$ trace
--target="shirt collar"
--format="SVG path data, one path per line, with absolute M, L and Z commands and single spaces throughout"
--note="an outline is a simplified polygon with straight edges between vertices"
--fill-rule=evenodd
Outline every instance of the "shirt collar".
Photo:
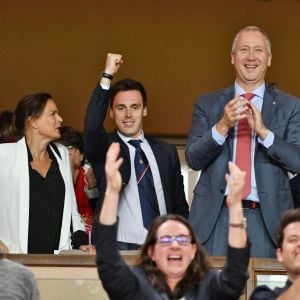
M 142 142 L 146 139 L 145 138 L 143 130 L 140 135 L 136 138 L 129 137 L 122 134 L 118 131 L 117 132 L 119 136 L 122 140 L 123 142 L 128 143 L 130 140 L 135 139 L 141 140 Z
M 261 86 L 260 86 L 251 92 L 253 93 L 257 96 L 261 98 L 262 100 L 264 95 L 265 89 L 265 82 L 263 82 Z M 247 92 L 243 90 L 237 83 L 236 81 L 234 85 L 235 91 L 236 96 L 237 94 L 241 95 L 246 93 Z

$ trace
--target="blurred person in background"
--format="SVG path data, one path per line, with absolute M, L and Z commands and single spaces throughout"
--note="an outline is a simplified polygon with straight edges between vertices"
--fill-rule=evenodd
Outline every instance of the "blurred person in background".
M 73 128 L 68 126 L 64 126 L 60 128 L 61 138 L 57 142 L 62 144 L 66 146 L 69 152 L 70 159 L 74 185 L 76 198 L 77 202 L 78 210 L 82 217 L 85 224 L 85 230 L 89 237 L 89 241 L 90 243 L 91 232 L 94 215 L 94 208 L 99 194 L 96 185 L 96 180 L 94 175 L 93 170 L 88 162 L 86 161 L 83 150 L 83 138 L 81 133 Z

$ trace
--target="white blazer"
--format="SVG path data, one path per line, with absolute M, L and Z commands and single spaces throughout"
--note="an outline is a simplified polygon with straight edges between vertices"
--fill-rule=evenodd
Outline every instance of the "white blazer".
M 0 239 L 9 249 L 9 253 L 27 253 L 28 243 L 29 209 L 29 179 L 28 156 L 25 138 L 23 138 L 16 143 L 0 144 Z M 65 193 L 63 217 L 58 251 L 71 249 L 71 236 L 70 232 L 71 218 L 72 215 L 73 231 L 80 230 L 85 231 L 84 224 L 78 211 L 76 201 L 72 178 L 71 170 L 68 152 L 67 148 L 60 144 L 56 144 L 61 156 L 61 158 L 51 146 L 51 150 L 56 158 L 58 163 L 61 174 L 65 184 Z

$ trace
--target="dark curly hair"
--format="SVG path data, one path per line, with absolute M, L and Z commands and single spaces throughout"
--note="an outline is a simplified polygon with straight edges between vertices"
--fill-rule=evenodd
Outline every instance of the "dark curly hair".
M 296 222 L 300 222 L 300 208 L 296 208 L 298 209 L 292 209 L 288 210 L 282 215 L 278 225 L 277 234 L 277 246 L 278 248 L 282 248 L 282 246 L 284 238 L 284 229 L 290 224 Z
M 171 214 L 161 216 L 155 219 L 150 226 L 147 237 L 142 247 L 138 258 L 135 265 L 143 269 L 146 273 L 152 286 L 160 291 L 166 291 L 170 299 L 179 299 L 189 290 L 196 286 L 203 278 L 207 271 L 209 271 L 211 267 L 210 267 L 206 253 L 204 249 L 197 240 L 196 236 L 191 226 L 186 219 L 179 215 Z M 148 249 L 156 243 L 158 228 L 164 223 L 170 220 L 180 222 L 188 228 L 192 239 L 191 242 L 196 245 L 196 253 L 195 257 L 187 268 L 185 276 L 177 285 L 174 291 L 171 291 L 166 282 L 165 276 L 148 255 Z

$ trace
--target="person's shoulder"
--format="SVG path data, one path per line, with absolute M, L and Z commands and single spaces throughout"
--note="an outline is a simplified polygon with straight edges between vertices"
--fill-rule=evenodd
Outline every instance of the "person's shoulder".
M 0 157 L 4 159 L 5 156 L 5 160 L 6 159 L 10 157 L 14 157 L 14 159 L 18 148 L 18 146 L 22 146 L 21 143 L 22 142 L 15 142 L 13 143 L 1 143 L 0 146 Z
M 154 146 L 158 147 L 162 149 L 171 150 L 176 150 L 176 146 L 173 144 L 161 138 L 149 136 L 145 136 L 147 140 L 151 147 Z
M 1 269 L 5 269 L 8 270 L 13 273 L 14 272 L 17 274 L 22 274 L 31 275 L 33 274 L 31 270 L 28 268 L 19 263 L 15 262 L 5 258 L 4 257 L 1 261 Z
M 272 95 L 272 97 L 278 100 L 281 100 L 287 102 L 295 103 L 299 103 L 299 98 L 285 91 L 278 88 L 270 88 L 268 84 L 267 85 L 267 92 Z
M 215 91 L 206 92 L 197 97 L 197 102 L 201 101 L 203 104 L 203 102 L 207 102 L 211 103 L 211 101 L 217 101 L 221 98 L 219 97 L 229 97 L 234 94 L 234 87 L 233 85 L 231 86 L 226 88 L 222 88 L 214 90 Z

